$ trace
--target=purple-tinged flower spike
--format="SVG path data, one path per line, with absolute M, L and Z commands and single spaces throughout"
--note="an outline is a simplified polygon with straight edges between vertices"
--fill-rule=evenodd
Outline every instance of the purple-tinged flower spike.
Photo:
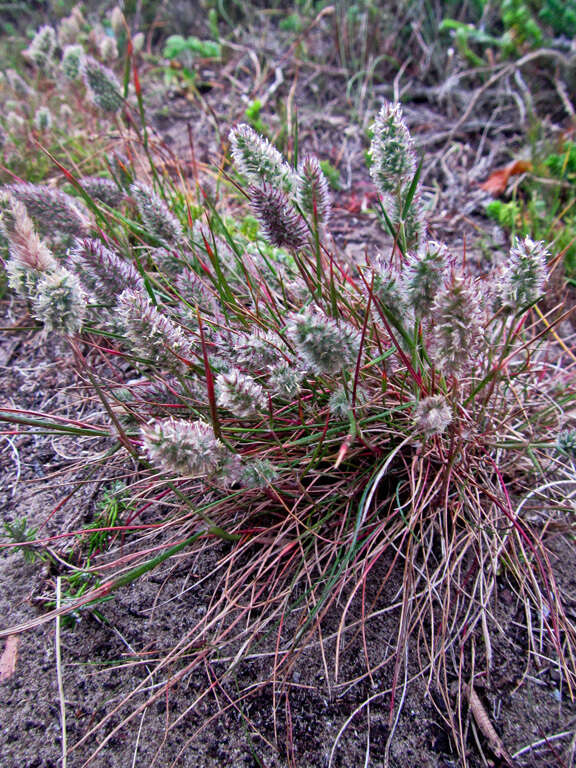
M 300 207 L 310 224 L 314 224 L 315 219 L 319 226 L 327 227 L 331 212 L 331 200 L 327 180 L 316 157 L 308 155 L 299 166 L 297 184 L 297 200 Z
M 85 57 L 82 62 L 82 73 L 84 81 L 93 103 L 105 112 L 110 113 L 116 113 L 121 109 L 124 103 L 121 86 L 113 72 L 95 60 L 90 57 Z
M 135 183 L 130 187 L 130 191 L 134 198 L 142 220 L 149 233 L 158 239 L 170 244 L 178 244 L 182 239 L 183 234 L 181 225 L 179 221 L 170 210 L 167 205 L 149 186 L 139 183 Z
M 77 241 L 70 255 L 72 268 L 79 277 L 86 290 L 96 298 L 98 302 L 107 305 L 115 303 L 119 295 L 126 289 L 130 289 L 140 292 L 144 291 L 144 281 L 135 267 L 104 246 L 99 240 L 86 238 Z
M 57 263 L 50 250 L 39 237 L 35 231 L 34 226 L 23 204 L 5 191 L 0 191 L 0 230 L 8 240 L 11 261 L 23 269 L 42 272 L 56 268 Z
M 397 195 L 413 178 L 417 164 L 413 141 L 407 127 L 402 118 L 401 108 L 399 104 L 384 103 L 372 127 L 373 135 L 371 146 L 371 154 L 372 162 L 370 173 L 375 185 L 380 193 Z
M 33 63 L 36 68 L 42 73 L 48 75 L 52 73 L 54 62 L 54 55 L 57 43 L 55 30 L 50 25 L 46 25 L 39 28 L 27 49 L 23 51 L 23 56 Z
M 235 344 L 236 359 L 240 365 L 245 365 L 254 370 L 262 370 L 269 366 L 273 366 L 286 360 L 285 355 L 288 354 L 288 348 L 282 339 L 273 331 L 261 331 L 242 337 L 241 341 Z
M 299 214 L 295 211 L 285 193 L 267 184 L 257 187 L 250 187 L 249 192 L 251 204 L 251 208 L 261 227 L 264 237 L 271 245 L 290 250 L 298 250 L 304 247 L 307 241 L 308 230 L 306 224 Z
M 259 488 L 264 488 L 274 483 L 278 477 L 278 471 L 268 459 L 257 459 L 256 460 L 248 462 L 243 466 L 240 474 L 239 481 L 243 486 L 250 489 Z
M 295 191 L 297 183 L 294 171 L 284 159 L 279 151 L 265 138 L 261 136 L 249 126 L 245 124 L 241 124 L 230 131 L 229 137 L 231 145 L 231 153 L 238 171 L 251 183 L 257 185 L 264 183 L 270 184 L 274 187 L 282 189 L 285 193 L 290 194 Z
M 212 475 L 218 471 L 227 453 L 224 445 L 215 435 L 211 426 L 203 421 L 188 422 L 183 420 L 165 419 L 151 422 L 140 430 L 144 446 L 152 463 L 160 470 L 182 476 L 204 477 Z
M 406 303 L 411 306 L 417 316 L 422 317 L 427 315 L 438 292 L 444 285 L 448 277 L 449 261 L 449 254 L 447 248 L 443 244 L 430 240 L 421 251 L 411 255 L 403 271 L 402 284 L 402 291 Z
M 437 368 L 446 374 L 456 374 L 464 372 L 475 359 L 483 336 L 482 321 L 483 317 L 480 305 L 480 297 L 478 285 L 474 282 L 460 277 L 455 277 L 449 286 L 439 292 L 431 308 L 431 313 L 434 323 L 431 339 L 431 353 Z
M 119 297 L 117 306 L 125 333 L 132 344 L 132 349 L 137 356 L 153 361 L 156 365 L 171 370 L 180 370 L 182 365 L 177 354 L 187 359 L 193 356 L 193 349 L 191 344 L 180 327 L 154 307 L 148 297 L 142 292 L 131 290 L 125 290 Z
M 250 376 L 232 368 L 231 372 L 219 374 L 216 380 L 217 400 L 218 404 L 240 418 L 250 417 L 266 409 L 267 403 L 263 388 Z
M 43 323 L 45 331 L 54 331 L 65 334 L 73 334 L 81 329 L 86 309 L 86 300 L 78 278 L 66 269 L 58 266 L 56 269 L 42 275 L 36 284 L 32 299 L 32 314 Z
M 417 406 L 414 415 L 417 428 L 427 436 L 439 435 L 443 433 L 452 420 L 452 414 L 451 410 L 443 396 L 438 395 L 425 398 Z
M 513 311 L 517 311 L 536 302 L 543 294 L 548 275 L 547 270 L 547 263 L 550 255 L 543 241 L 535 242 L 528 237 L 516 242 L 511 250 L 509 263 L 503 275 L 500 290 L 501 300 L 505 307 Z
M 124 191 L 120 189 L 114 181 L 108 178 L 102 177 L 84 177 L 79 180 L 83 188 L 91 198 L 103 203 L 112 208 L 116 208 L 121 202 L 124 196 Z
M 24 204 L 28 213 L 35 221 L 41 233 L 45 235 L 54 235 L 61 234 L 81 237 L 87 234 L 90 226 L 89 214 L 81 202 L 61 191 L 44 185 L 24 184 L 16 184 L 5 187 L 5 190 Z
M 323 374 L 334 375 L 346 368 L 350 368 L 356 361 L 359 352 L 360 336 L 357 330 L 343 321 L 339 323 L 320 312 L 307 309 L 300 314 L 290 314 L 286 328 L 287 334 L 307 369 L 317 374 Z

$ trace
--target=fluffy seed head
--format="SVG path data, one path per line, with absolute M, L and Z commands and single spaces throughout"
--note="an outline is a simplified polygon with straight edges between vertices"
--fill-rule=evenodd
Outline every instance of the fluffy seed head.
M 77 241 L 70 255 L 72 268 L 79 277 L 85 289 L 96 298 L 98 302 L 107 305 L 112 304 L 124 290 L 129 289 L 140 292 L 144 291 L 144 282 L 140 274 L 132 265 L 104 246 L 100 240 L 85 238 Z
M 84 48 L 80 45 L 67 45 L 63 52 L 61 63 L 62 74 L 69 80 L 73 81 L 78 79 L 82 72 L 82 67 L 84 55 Z
M 421 317 L 427 314 L 438 292 L 444 284 L 448 275 L 448 269 L 449 257 L 447 249 L 443 244 L 433 241 L 429 241 L 422 251 L 410 256 L 403 273 L 402 290 L 406 303 L 412 307 L 416 315 Z
M 502 279 L 500 293 L 504 305 L 515 311 L 532 304 L 542 296 L 547 278 L 547 263 L 550 255 L 543 241 L 535 242 L 528 237 L 521 240 L 516 241 L 510 252 L 510 260 Z
M 140 430 L 144 446 L 152 463 L 161 470 L 184 476 L 204 477 L 214 474 L 219 468 L 225 455 L 225 447 L 215 436 L 212 427 L 203 421 L 188 422 L 183 420 L 165 419 L 151 422 Z
M 85 84 L 92 100 L 99 108 L 108 113 L 114 113 L 118 111 L 122 108 L 124 101 L 121 90 L 121 86 L 113 72 L 92 58 L 87 57 L 82 60 L 82 73 Z
M 431 351 L 438 369 L 447 374 L 463 373 L 475 359 L 482 337 L 482 316 L 478 286 L 473 282 L 460 277 L 455 277 L 449 286 L 439 293 L 431 309 L 431 314 L 434 320 L 431 344 Z
M 23 203 L 28 213 L 35 221 L 41 233 L 45 235 L 70 235 L 79 237 L 87 234 L 90 223 L 88 213 L 80 201 L 73 198 L 60 190 L 43 185 L 25 184 L 16 184 L 5 187 L 6 191 Z
M 250 183 L 257 185 L 265 183 L 281 189 L 288 194 L 292 193 L 296 187 L 296 177 L 293 170 L 285 161 L 279 151 L 272 146 L 268 140 L 261 136 L 246 124 L 241 124 L 230 131 L 231 154 L 238 170 Z
M 76 42 L 81 31 L 81 28 L 84 22 L 83 16 L 79 10 L 75 8 L 70 16 L 63 18 L 59 24 L 57 32 L 58 40 L 61 46 L 67 46 Z
M 327 226 L 331 212 L 331 203 L 327 180 L 316 157 L 308 155 L 299 166 L 297 181 L 297 199 L 300 207 L 312 225 L 316 219 L 318 225 Z
M 382 107 L 372 127 L 373 135 L 371 146 L 371 153 L 372 163 L 370 172 L 375 185 L 380 193 L 390 193 L 395 194 L 402 188 L 411 181 L 416 169 L 416 155 L 414 150 L 413 141 L 403 119 L 400 105 L 386 102 Z
M 245 337 L 235 345 L 236 358 L 239 364 L 248 366 L 254 370 L 260 370 L 268 366 L 272 366 L 280 363 L 285 359 L 284 356 L 288 351 L 287 347 L 280 337 L 273 331 L 266 332 L 255 332 Z
M 136 202 L 137 207 L 143 222 L 150 234 L 157 238 L 170 244 L 177 244 L 182 238 L 182 228 L 179 221 L 172 213 L 164 201 L 147 185 L 137 183 L 130 186 L 130 191 Z
M 110 62 L 116 60 L 119 54 L 117 43 L 115 39 L 105 34 L 104 33 L 98 42 L 98 50 L 100 57 L 103 61 Z
M 268 242 L 274 246 L 291 250 L 299 250 L 306 244 L 308 231 L 305 223 L 289 202 L 287 195 L 282 191 L 267 184 L 257 187 L 252 186 L 249 191 L 252 210 L 259 222 L 264 236 Z
M 52 271 L 43 274 L 36 284 L 35 291 L 32 298 L 32 314 L 39 320 L 43 322 L 46 331 L 54 331 L 66 334 L 73 334 L 81 329 L 86 309 L 86 300 L 77 277 L 61 266 Z
M 220 373 L 216 379 L 217 399 L 218 404 L 240 418 L 250 417 L 266 408 L 266 400 L 264 390 L 252 377 L 236 369 L 232 369 L 229 373 Z
M 0 194 L 0 230 L 8 240 L 11 260 L 24 269 L 41 271 L 46 271 L 56 267 L 56 261 L 49 249 L 36 233 L 32 222 L 23 204 L 4 190 Z
M 28 48 L 22 54 L 33 63 L 39 71 L 45 74 L 50 74 L 53 68 L 54 58 L 54 54 L 56 46 L 56 31 L 50 26 L 46 25 L 39 28 Z
M 271 393 L 275 396 L 285 399 L 291 399 L 298 393 L 301 387 L 301 383 L 305 372 L 292 365 L 285 363 L 280 364 L 269 367 L 269 374 L 268 383 Z
M 152 360 L 155 365 L 171 370 L 177 370 L 181 368 L 181 364 L 176 354 L 188 359 L 192 354 L 192 345 L 185 336 L 183 330 L 156 308 L 144 293 L 134 290 L 126 290 L 120 296 L 117 304 L 122 325 L 136 355 L 148 360 Z
M 451 410 L 443 396 L 439 395 L 425 398 L 417 406 L 414 415 L 417 428 L 423 432 L 427 436 L 438 435 L 443 433 L 452 420 L 452 414 Z
M 103 177 L 81 177 L 80 182 L 85 191 L 93 198 L 107 205 L 112 208 L 116 208 L 122 200 L 124 193 L 116 184 L 113 180 Z
M 360 335 L 353 327 L 343 322 L 338 323 L 321 312 L 308 309 L 299 314 L 290 314 L 286 328 L 287 334 L 307 368 L 314 373 L 334 375 L 355 363 L 359 352 Z

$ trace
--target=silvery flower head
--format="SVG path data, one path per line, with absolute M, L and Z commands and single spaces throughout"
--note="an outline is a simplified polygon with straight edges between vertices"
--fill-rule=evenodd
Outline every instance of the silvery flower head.
M 217 401 L 220 406 L 228 410 L 240 418 L 250 417 L 264 410 L 267 405 L 264 389 L 253 378 L 234 367 L 230 372 L 218 374 L 216 381 Z
M 370 168 L 370 173 L 376 187 L 381 194 L 390 193 L 395 195 L 412 180 L 417 165 L 413 142 L 407 127 L 403 119 L 400 105 L 386 102 L 382 107 L 372 127 L 373 135 L 371 145 L 371 154 L 372 164 Z
M 360 346 L 360 334 L 354 328 L 344 321 L 337 322 L 318 310 L 305 309 L 301 314 L 290 314 L 286 328 L 287 335 L 307 369 L 317 374 L 325 374 L 334 375 L 356 363 Z
M 121 86 L 113 72 L 92 58 L 90 57 L 85 57 L 82 62 L 82 73 L 86 87 L 94 104 L 107 113 L 114 113 L 119 111 L 122 107 L 124 103 Z
M 427 436 L 438 435 L 443 433 L 452 420 L 452 412 L 444 397 L 439 395 L 426 398 L 418 403 L 414 415 L 417 428 Z
M 161 470 L 183 476 L 203 477 L 212 475 L 218 471 L 226 454 L 226 449 L 222 443 L 215 435 L 212 427 L 204 421 L 189 422 L 184 420 L 165 419 L 154 421 L 141 428 L 141 434 L 144 446 L 152 463 Z
M 178 244 L 182 238 L 182 228 L 179 221 L 170 210 L 165 202 L 147 184 L 135 183 L 130 187 L 130 191 L 134 198 L 142 220 L 149 233 L 158 239 L 170 244 Z
M 238 171 L 253 183 L 267 182 L 281 187 L 287 192 L 291 192 L 294 188 L 296 179 L 292 168 L 287 164 L 282 155 L 267 139 L 259 134 L 247 124 L 240 124 L 230 131 L 229 136 L 232 157 L 236 165 Z
M 86 308 L 86 300 L 78 278 L 65 268 L 58 267 L 52 271 L 43 274 L 36 284 L 34 293 L 32 297 L 32 314 L 43 323 L 46 331 L 54 331 L 66 334 L 71 334 L 81 330 Z
M 182 329 L 169 318 L 160 312 L 151 302 L 147 295 L 142 292 L 133 290 L 126 290 L 119 296 L 117 306 L 121 323 L 128 338 L 132 344 L 132 348 L 135 354 L 161 367 L 171 370 L 177 370 L 182 367 L 178 355 L 188 359 L 193 356 L 192 344 L 185 335 Z
M 73 81 L 77 80 L 81 76 L 83 61 L 85 55 L 83 47 L 80 45 L 67 45 L 64 49 L 61 62 L 61 66 L 62 72 L 66 79 Z
M 411 254 L 403 271 L 402 282 L 402 293 L 407 304 L 411 306 L 417 316 L 422 317 L 428 313 L 438 292 L 444 285 L 448 276 L 449 256 L 447 248 L 443 244 L 433 241 L 429 241 L 422 250 L 415 254 Z
M 297 182 L 297 200 L 300 208 L 311 224 L 315 221 L 321 226 L 326 227 L 329 221 L 331 212 L 331 200 L 327 180 L 316 157 L 308 156 L 299 164 Z
M 241 124 L 230 131 L 231 154 L 238 170 L 251 184 L 256 185 L 266 183 L 282 190 L 287 194 L 291 194 L 296 188 L 296 176 L 293 170 L 284 159 L 279 151 L 265 138 L 261 136 L 249 126 L 245 124 Z
M 271 394 L 280 398 L 289 400 L 296 396 L 301 388 L 301 383 L 306 373 L 294 365 L 282 362 L 278 364 L 268 367 L 269 373 L 268 384 Z
M 372 271 L 374 276 L 373 285 L 373 290 L 374 294 L 383 306 L 388 310 L 399 316 L 405 317 L 408 310 L 402 288 L 401 275 L 397 269 L 389 261 L 379 254 L 374 261 L 372 267 Z
M 543 294 L 548 275 L 547 264 L 550 255 L 543 241 L 536 242 L 527 237 L 516 241 L 510 252 L 510 257 L 508 265 L 503 274 L 500 286 L 500 296 L 505 307 L 517 311 L 536 302 Z
M 93 295 L 99 303 L 106 305 L 113 304 L 121 293 L 128 288 L 140 292 L 144 291 L 144 282 L 140 274 L 134 266 L 109 249 L 100 240 L 86 238 L 77 240 L 70 254 L 71 265 L 87 291 Z
M 248 366 L 254 370 L 259 370 L 263 369 L 267 366 L 272 366 L 280 363 L 285 359 L 284 355 L 288 354 L 288 348 L 282 339 L 273 331 L 258 331 L 242 337 L 235 345 L 236 358 L 239 364 Z
M 101 60 L 108 62 L 113 61 L 117 59 L 119 54 L 118 48 L 116 40 L 108 35 L 103 34 L 98 41 L 98 50 Z
M 267 183 L 257 187 L 251 185 L 249 192 L 251 208 L 261 227 L 264 237 L 271 245 L 292 250 L 298 250 L 304 247 L 307 241 L 308 229 L 305 222 L 291 204 L 286 194 L 282 190 L 274 188 Z
M 48 75 L 52 72 L 54 60 L 54 55 L 56 47 L 56 32 L 51 26 L 45 25 L 38 30 L 29 46 L 22 54 L 33 63 L 40 72 Z
M 431 353 L 438 369 L 447 374 L 456 374 L 464 372 L 475 359 L 483 336 L 481 303 L 478 284 L 471 280 L 467 280 L 461 277 L 454 277 L 450 284 L 439 292 L 431 308 L 431 315 L 434 321 L 431 337 Z

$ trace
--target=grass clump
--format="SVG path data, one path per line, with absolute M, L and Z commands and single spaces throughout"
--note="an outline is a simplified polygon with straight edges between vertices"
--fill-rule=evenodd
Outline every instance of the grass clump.
M 49 248 L 58 236 L 47 230 L 45 246 L 12 190 L 3 197 L 2 228 L 10 250 L 9 275 L 45 328 L 65 335 L 102 406 L 92 425 L 0 411 L 4 420 L 106 439 L 113 461 L 130 468 L 127 493 L 152 510 L 154 539 L 132 549 L 128 569 L 123 558 L 106 562 L 107 580 L 57 611 L 74 611 L 143 576 L 171 558 L 217 551 L 213 595 L 206 610 L 169 656 L 175 670 L 164 685 L 149 687 L 166 662 L 159 661 L 144 681 L 90 733 L 107 730 L 104 746 L 120 726 L 112 724 L 120 709 L 130 723 L 138 695 L 154 702 L 205 660 L 233 659 L 218 675 L 221 686 L 233 679 L 235 663 L 267 637 L 275 646 L 273 667 L 251 692 L 268 684 L 279 690 L 314 637 L 326 648 L 325 621 L 337 609 L 340 618 L 330 669 L 336 682 L 344 646 L 357 632 L 356 610 L 362 615 L 361 628 L 371 624 L 386 601 L 396 600 L 399 618 L 386 663 L 366 658 L 366 678 L 376 662 L 387 668 L 390 717 L 387 751 L 393 739 L 411 663 L 442 693 L 437 704 L 465 761 L 466 747 L 459 703 L 478 670 L 492 671 L 498 583 L 505 579 L 526 611 L 525 634 L 529 657 L 546 645 L 570 688 L 576 681 L 574 628 L 566 617 L 540 530 L 521 513 L 532 496 L 551 509 L 563 506 L 546 481 L 573 447 L 563 430 L 574 397 L 569 368 L 547 364 L 554 348 L 546 335 L 561 318 L 558 309 L 545 314 L 538 306 L 557 261 L 544 242 L 526 236 L 516 239 L 506 266 L 482 278 L 468 271 L 445 244 L 427 237 L 415 149 L 398 104 L 385 103 L 374 120 L 370 171 L 380 197 L 381 224 L 394 239 L 387 253 L 368 253 L 352 265 L 340 262 L 329 233 L 333 216 L 328 182 L 316 157 L 306 157 L 296 168 L 249 125 L 237 125 L 230 133 L 231 155 L 241 182 L 228 184 L 229 205 L 238 207 L 238 192 L 259 225 L 246 236 L 197 185 L 197 196 L 160 173 L 143 131 L 141 153 L 151 165 L 148 173 L 119 159 L 115 199 L 69 174 L 86 207 L 84 231 L 72 233 L 60 265 Z M 115 97 L 99 106 L 121 123 L 124 96 L 98 64 Z M 363 587 L 378 564 L 386 575 L 370 602 Z M 392 574 L 400 574 L 401 590 L 395 594 Z M 203 214 L 195 220 L 188 214 L 193 206 Z M 97 557 L 89 572 L 99 573 Z

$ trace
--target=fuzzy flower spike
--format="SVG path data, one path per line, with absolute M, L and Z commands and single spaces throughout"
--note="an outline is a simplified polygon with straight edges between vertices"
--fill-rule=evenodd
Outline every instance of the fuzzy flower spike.
M 395 195 L 413 178 L 416 167 L 416 155 L 412 138 L 403 119 L 400 105 L 386 102 L 382 107 L 372 127 L 373 135 L 371 146 L 372 165 L 370 171 L 374 183 L 382 195 L 391 194 Z
M 510 258 L 508 266 L 503 276 L 500 288 L 500 296 L 505 307 L 517 311 L 534 303 L 542 296 L 547 278 L 547 263 L 550 255 L 543 242 L 536 242 L 527 237 L 521 240 L 516 241 L 510 252 Z
M 223 444 L 215 436 L 212 427 L 203 421 L 188 422 L 184 420 L 166 419 L 154 421 L 140 430 L 144 446 L 152 463 L 161 470 L 184 476 L 204 477 L 214 474 L 219 468 L 225 457 L 226 450 Z
M 289 195 L 296 189 L 296 177 L 294 172 L 279 152 L 268 140 L 257 133 L 249 126 L 245 124 L 240 124 L 230 132 L 231 153 L 238 170 L 247 180 L 253 184 L 267 183 L 282 190 Z

